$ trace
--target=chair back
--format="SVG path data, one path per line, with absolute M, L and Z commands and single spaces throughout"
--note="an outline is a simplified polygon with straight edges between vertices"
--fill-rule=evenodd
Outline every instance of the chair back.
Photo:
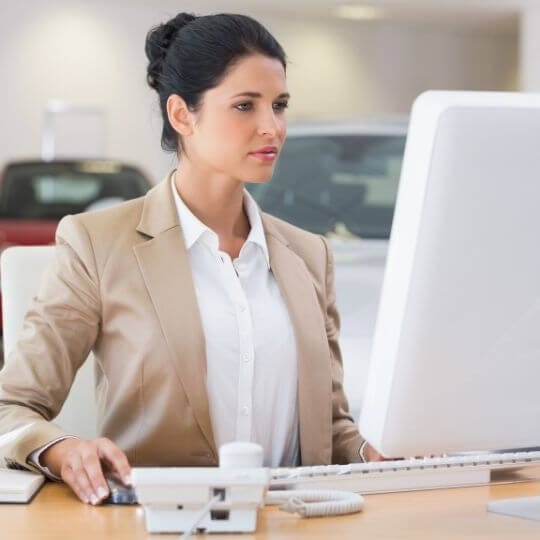
M 45 270 L 54 256 L 55 246 L 15 246 L 3 251 L 0 260 L 1 291 L 2 295 L 3 339 L 4 359 L 6 363 L 19 360 L 14 356 L 9 357 L 16 344 L 23 325 L 25 315 L 39 290 Z M 95 438 L 97 434 L 94 362 L 91 354 L 78 371 L 68 396 L 59 414 L 54 420 L 55 424 L 59 425 L 68 433 L 85 438 Z

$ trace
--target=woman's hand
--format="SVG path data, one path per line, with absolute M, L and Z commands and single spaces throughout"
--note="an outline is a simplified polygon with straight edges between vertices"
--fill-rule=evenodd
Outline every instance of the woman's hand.
M 370 444 L 366 442 L 363 452 L 367 462 L 386 461 L 395 461 L 402 460 L 405 458 L 388 458 L 384 457 L 375 450 Z M 419 456 L 408 458 L 412 459 L 439 458 L 444 457 L 444 454 L 437 455 L 433 454 L 426 456 Z
M 363 450 L 363 454 L 367 462 L 382 461 L 386 459 L 380 454 L 367 442 L 366 443 Z
M 106 438 L 87 440 L 68 438 L 60 441 L 46 449 L 40 457 L 40 463 L 45 466 L 54 474 L 61 477 L 64 482 L 69 485 L 82 502 L 97 504 L 109 495 L 109 489 L 104 477 L 103 467 L 126 485 L 131 485 L 131 469 L 126 456 L 113 442 Z

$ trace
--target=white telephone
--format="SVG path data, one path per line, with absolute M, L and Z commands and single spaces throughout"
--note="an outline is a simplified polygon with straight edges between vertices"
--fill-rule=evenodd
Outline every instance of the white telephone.
M 192 532 L 222 533 L 227 532 L 255 532 L 258 508 L 266 504 L 281 504 L 284 511 L 296 512 L 305 517 L 343 514 L 357 512 L 363 508 L 363 499 L 359 494 L 336 491 L 269 491 L 270 471 L 262 466 L 263 452 L 259 444 L 236 442 L 223 445 L 220 449 L 220 468 L 134 468 L 132 472 L 133 481 L 139 503 L 143 505 L 147 530 L 152 533 L 185 532 L 184 538 L 189 538 Z

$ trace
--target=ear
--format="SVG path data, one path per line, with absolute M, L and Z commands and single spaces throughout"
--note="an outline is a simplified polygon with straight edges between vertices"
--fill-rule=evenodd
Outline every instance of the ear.
M 185 136 L 192 135 L 193 130 L 191 114 L 183 98 L 175 94 L 171 94 L 167 100 L 167 112 L 169 121 L 174 130 L 180 135 Z

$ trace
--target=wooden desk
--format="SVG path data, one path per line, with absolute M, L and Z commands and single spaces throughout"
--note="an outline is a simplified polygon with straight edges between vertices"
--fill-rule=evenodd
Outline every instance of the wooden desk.
M 531 483 L 366 496 L 366 507 L 363 513 L 342 517 L 305 519 L 280 511 L 275 507 L 267 507 L 260 511 L 257 533 L 252 535 L 200 535 L 196 538 L 250 539 L 255 538 L 331 538 L 363 540 L 382 539 L 397 540 L 492 538 L 514 540 L 540 538 L 540 523 L 488 513 L 485 508 L 487 501 L 504 498 L 540 495 L 540 481 Z M 134 540 L 152 538 L 164 540 L 174 535 L 150 535 L 146 533 L 142 508 L 113 506 L 94 507 L 80 503 L 63 484 L 47 484 L 30 505 L 0 505 L 0 538 L 8 540 L 63 539 L 77 540 L 116 539 Z

